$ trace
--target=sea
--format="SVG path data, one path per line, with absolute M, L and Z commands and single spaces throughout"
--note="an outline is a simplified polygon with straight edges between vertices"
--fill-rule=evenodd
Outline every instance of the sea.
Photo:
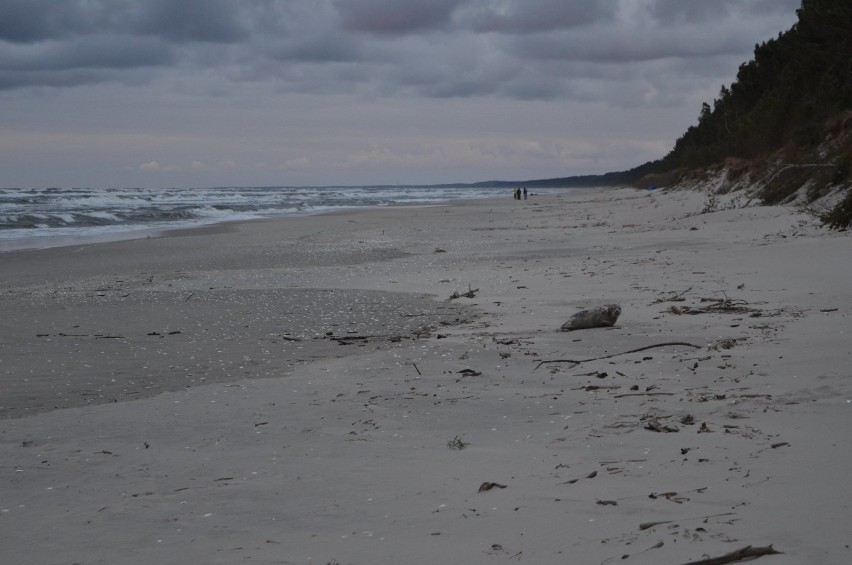
M 26 188 L 0 188 L 0 252 L 142 237 L 164 231 L 202 226 L 226 222 L 274 217 L 308 215 L 355 208 L 402 205 L 426 205 L 455 200 L 501 197 L 512 198 L 512 188 L 476 186 L 442 186 L 423 187 L 401 186 L 316 187 L 122 188 Z M 562 193 L 572 189 L 536 188 L 536 194 Z

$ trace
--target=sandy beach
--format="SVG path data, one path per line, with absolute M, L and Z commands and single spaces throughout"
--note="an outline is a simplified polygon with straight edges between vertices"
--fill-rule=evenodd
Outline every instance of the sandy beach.
M 719 196 L 710 209 L 706 192 L 619 189 L 413 207 L 388 207 L 319 216 L 238 223 L 129 241 L 0 253 L 0 470 L 0 562 L 7 564 L 285 563 L 290 564 L 579 563 L 684 564 L 721 556 L 749 547 L 781 551 L 758 558 L 771 565 L 852 562 L 852 435 L 852 244 L 849 233 L 829 232 L 793 208 L 749 206 L 741 195 Z M 617 303 L 622 312 L 615 326 L 564 332 L 559 327 L 579 310 Z

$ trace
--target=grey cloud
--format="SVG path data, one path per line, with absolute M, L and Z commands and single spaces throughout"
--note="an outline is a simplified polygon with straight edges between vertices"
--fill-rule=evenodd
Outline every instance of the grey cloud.
M 143 2 L 132 0 L 0 0 L 0 69 L 3 73 L 2 89 L 30 86 L 67 86 L 116 80 L 125 81 L 134 79 L 119 72 L 146 67 L 170 68 L 181 60 L 197 54 L 187 43 L 206 45 L 233 41 L 248 37 L 238 13 L 237 3 L 220 0 L 158 0 Z M 112 69 L 116 72 L 97 72 L 98 69 Z M 54 72 L 55 76 L 44 75 L 48 71 Z
M 679 23 L 700 23 L 710 20 L 718 20 L 722 16 L 727 16 L 735 2 L 734 0 L 715 0 L 711 2 L 704 0 L 658 0 L 651 6 L 650 14 L 661 23 L 668 25 Z
M 732 17 L 712 25 L 684 24 L 676 26 L 659 26 L 649 22 L 623 22 L 619 25 L 591 26 L 569 32 L 559 31 L 514 37 L 506 41 L 505 49 L 519 58 L 532 61 L 552 59 L 588 61 L 602 63 L 615 64 L 671 58 L 699 59 L 721 55 L 747 53 L 760 36 L 755 34 L 754 25 L 750 20 Z
M 438 28 L 450 23 L 453 12 L 467 0 L 413 0 L 399 1 L 377 0 L 335 0 L 334 4 L 341 16 L 343 29 L 350 31 L 363 32 L 380 35 L 396 35 Z
M 0 40 L 15 43 L 31 43 L 50 40 L 57 40 L 93 33 L 116 33 L 162 37 L 171 41 L 231 42 L 246 38 L 248 34 L 239 16 L 238 3 L 225 0 L 149 0 L 144 2 L 127 0 L 0 0 Z
M 521 0 L 473 0 L 460 12 L 459 19 L 476 32 L 526 33 L 576 27 L 611 18 L 617 7 L 617 2 L 591 2 L 587 0 L 540 0 L 533 2 Z
M 0 41 L 0 90 L 5 90 L 30 86 L 75 86 L 115 80 L 126 81 L 132 78 L 125 73 L 130 69 L 169 66 L 177 60 L 172 49 L 156 38 L 129 38 L 121 36 L 92 36 L 69 42 L 46 41 L 27 45 L 4 44 Z
M 772 13 L 792 14 L 801 4 L 801 0 L 752 0 L 748 1 L 736 0 L 716 0 L 712 1 L 702 0 L 657 0 L 651 5 L 650 14 L 659 21 L 666 25 L 685 23 L 699 24 L 707 22 L 722 20 L 730 16 L 744 13 L 753 15 L 758 14 L 763 16 Z
M 12 71 L 0 70 L 0 91 L 17 89 L 26 86 L 70 87 L 115 80 L 119 78 L 114 70 L 96 69 L 72 69 L 74 70 L 51 71 Z
M 238 2 L 224 0 L 153 0 L 148 2 L 134 4 L 141 7 L 131 20 L 129 27 L 140 34 L 157 36 L 177 42 L 186 42 L 190 41 L 218 43 L 230 43 L 245 39 L 249 36 L 240 18 Z
M 638 91 L 652 92 L 654 82 L 665 82 L 673 71 L 671 64 L 642 67 L 658 75 L 631 82 L 622 90 L 633 94 L 622 97 L 601 94 L 604 89 L 620 83 L 637 63 L 683 59 L 702 68 L 718 68 L 707 61 L 732 54 L 744 61 L 754 43 L 789 25 L 799 0 L 609 0 L 357 0 L 105 0 L 0 0 L 0 88 L 123 81 L 160 76 L 181 81 L 194 77 L 219 93 L 226 93 L 237 84 L 258 83 L 278 92 L 356 94 L 368 97 L 407 96 L 434 98 L 487 96 L 520 99 L 609 99 L 621 105 Z M 667 100 L 659 94 L 647 94 L 637 99 Z M 726 77 L 736 71 L 735 66 L 714 76 Z
M 367 53 L 364 49 L 365 43 L 358 35 L 341 31 L 339 15 L 330 0 L 300 0 L 284 2 L 273 0 L 265 0 L 243 5 L 243 19 L 250 23 L 251 37 L 239 48 L 242 61 L 249 65 L 267 66 L 262 59 L 267 58 L 283 63 L 289 62 L 322 64 L 340 62 L 367 61 L 378 53 Z
M 1 0 L 0 5 L 0 40 L 13 43 L 29 43 L 51 39 L 63 38 L 73 34 L 91 32 L 105 21 L 100 5 L 96 3 L 89 3 L 72 0 L 57 2 L 49 0 Z
M 169 47 L 158 40 L 150 38 L 129 38 L 118 36 L 96 36 L 84 38 L 74 43 L 73 49 L 69 49 L 67 44 L 60 42 L 43 42 L 33 46 L 0 46 L 0 70 L 9 71 L 19 71 L 68 70 L 88 68 L 107 68 L 116 69 L 166 65 L 174 62 L 175 58 Z
M 325 41 L 321 38 L 284 42 L 268 49 L 268 55 L 279 60 L 292 60 L 304 62 L 322 63 L 329 62 L 351 62 L 358 61 L 363 59 L 360 45 L 356 42 L 349 40 L 334 42 Z

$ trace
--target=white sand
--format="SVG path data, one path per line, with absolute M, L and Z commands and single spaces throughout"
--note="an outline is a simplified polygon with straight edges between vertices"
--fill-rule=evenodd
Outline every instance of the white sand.
M 698 192 L 650 193 L 620 190 L 555 197 L 460 203 L 439 207 L 382 209 L 302 219 L 250 223 L 178 237 L 0 255 L 4 319 L 35 308 L 32 298 L 65 292 L 73 308 L 100 300 L 119 305 L 125 291 L 168 309 L 183 296 L 239 325 L 239 301 L 275 317 L 275 291 L 282 288 L 386 291 L 434 294 L 434 310 L 417 310 L 425 326 L 449 304 L 475 305 L 481 315 L 454 326 L 434 325 L 430 332 L 391 340 L 385 335 L 343 346 L 323 338 L 325 329 L 348 336 L 330 320 L 316 320 L 315 355 L 295 360 L 289 342 L 252 328 L 197 351 L 192 361 L 129 332 L 121 342 L 59 341 L 68 351 L 51 361 L 77 380 L 98 369 L 99 357 L 80 359 L 73 351 L 98 344 L 113 357 L 132 350 L 138 366 L 227 370 L 229 378 L 139 400 L 71 408 L 0 420 L 0 563 L 228 563 L 685 563 L 750 546 L 771 546 L 784 553 L 760 558 L 775 565 L 852 562 L 852 435 L 852 251 L 849 234 L 824 232 L 812 220 L 783 207 L 753 207 L 701 214 L 707 198 Z M 28 335 L 37 325 L 0 324 L 0 376 L 9 384 L 56 342 Z M 569 332 L 556 331 L 578 308 L 619 303 L 623 312 L 615 327 Z M 96 308 L 84 332 L 143 326 Z M 191 310 L 158 325 L 185 328 L 177 336 L 192 342 Z M 721 305 L 704 299 L 729 300 L 722 312 L 672 314 Z M 106 278 L 122 281 L 122 292 L 96 291 Z M 622 352 L 669 342 L 696 344 L 653 347 L 630 355 Z M 612 356 L 579 364 L 538 362 L 557 359 L 581 361 Z M 478 288 L 475 298 L 445 299 Z M 484 481 L 506 486 L 478 493 Z M 455 437 L 467 445 L 460 450 L 447 447 Z

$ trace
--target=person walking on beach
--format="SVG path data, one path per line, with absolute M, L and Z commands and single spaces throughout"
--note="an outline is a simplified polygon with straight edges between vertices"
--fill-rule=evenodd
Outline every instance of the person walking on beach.
M 523 199 L 526 200 L 527 198 L 527 190 L 525 186 L 523 189 Z

